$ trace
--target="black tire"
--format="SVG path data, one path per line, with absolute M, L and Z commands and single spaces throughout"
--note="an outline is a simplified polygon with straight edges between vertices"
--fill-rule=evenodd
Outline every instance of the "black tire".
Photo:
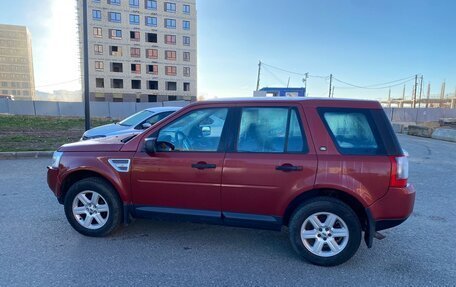
M 307 201 L 300 205 L 294 212 L 291 217 L 289 227 L 289 234 L 292 246 L 299 255 L 312 264 L 323 266 L 333 266 L 341 264 L 349 260 L 356 252 L 360 245 L 362 234 L 362 228 L 358 217 L 354 211 L 347 205 L 341 201 L 334 198 L 326 197 L 318 197 Z M 348 229 L 348 241 L 345 246 L 340 252 L 328 257 L 322 256 L 318 256 L 306 248 L 301 237 L 301 228 L 306 219 L 319 212 L 328 212 L 336 215 L 344 221 Z M 329 245 L 324 244 L 323 248 L 329 249 Z
M 103 179 L 95 177 L 91 177 L 76 182 L 70 187 L 65 197 L 64 204 L 64 208 L 67 219 L 73 228 L 80 233 L 87 236 L 96 237 L 102 237 L 110 234 L 120 226 L 123 218 L 123 210 L 121 201 L 115 189 Z M 86 228 L 80 224 L 73 214 L 73 202 L 76 196 L 83 191 L 93 191 L 99 194 L 106 203 L 109 211 L 106 216 L 106 222 L 100 228 L 94 229 Z

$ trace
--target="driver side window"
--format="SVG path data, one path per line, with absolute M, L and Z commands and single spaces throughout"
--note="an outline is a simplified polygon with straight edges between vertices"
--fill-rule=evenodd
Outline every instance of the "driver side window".
M 210 108 L 192 111 L 184 115 L 160 130 L 157 139 L 158 142 L 167 142 L 173 144 L 175 148 L 174 151 L 201 151 L 214 152 L 218 150 L 219 145 L 228 110 L 227 108 Z

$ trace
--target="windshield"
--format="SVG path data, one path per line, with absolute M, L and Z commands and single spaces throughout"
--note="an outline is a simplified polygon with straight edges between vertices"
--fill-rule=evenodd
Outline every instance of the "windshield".
M 136 125 L 142 122 L 155 113 L 147 110 L 144 110 L 134 114 L 118 123 L 119 125 L 126 126 L 131 126 Z

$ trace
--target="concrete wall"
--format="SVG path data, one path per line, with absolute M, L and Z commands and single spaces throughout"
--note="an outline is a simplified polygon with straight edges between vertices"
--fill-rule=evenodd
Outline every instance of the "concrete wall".
M 59 116 L 84 117 L 84 104 L 81 102 L 63 102 L 41 101 L 13 101 L 4 99 L 0 99 L 0 113 L 6 114 L 27 115 L 52 116 Z M 151 107 L 174 106 L 182 107 L 188 105 L 190 101 L 173 101 L 169 102 L 156 102 L 146 103 L 124 102 L 90 102 L 90 107 L 91 117 L 108 117 L 116 119 L 122 119 L 138 111 Z
M 415 109 L 411 108 L 384 108 L 385 111 L 389 119 L 393 122 L 418 122 L 416 123 L 426 122 L 437 121 L 442 118 L 456 118 L 456 109 L 442 108 L 419 108 Z

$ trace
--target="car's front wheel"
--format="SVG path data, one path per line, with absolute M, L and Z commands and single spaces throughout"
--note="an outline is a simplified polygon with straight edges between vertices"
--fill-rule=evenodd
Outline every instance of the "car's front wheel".
M 121 224 L 122 218 L 122 212 L 121 203 L 116 192 L 110 184 L 99 178 L 86 178 L 75 183 L 70 187 L 65 197 L 64 205 L 66 217 L 74 229 L 84 235 L 98 237 L 105 236 L 112 232 Z
M 289 227 L 290 233 L 290 238 L 293 248 L 305 259 L 313 264 L 325 266 L 332 266 L 341 264 L 347 261 L 355 254 L 359 247 L 361 240 L 361 235 L 362 229 L 358 218 L 355 212 L 348 206 L 344 203 L 336 199 L 327 197 L 319 197 L 306 202 L 296 209 L 291 218 Z

